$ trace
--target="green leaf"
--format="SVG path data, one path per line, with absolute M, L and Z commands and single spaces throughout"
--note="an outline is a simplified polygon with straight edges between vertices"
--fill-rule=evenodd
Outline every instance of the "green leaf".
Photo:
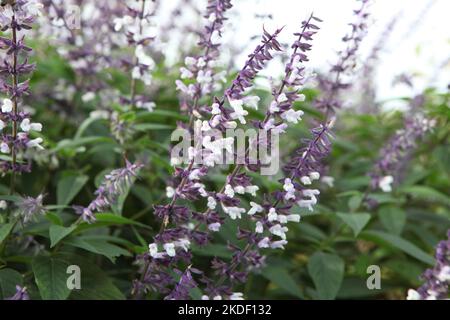
M 81 300 L 125 300 L 125 296 L 123 294 L 114 284 L 111 278 L 106 275 L 104 271 L 99 268 L 96 264 L 86 261 L 82 257 L 74 259 L 74 264 L 79 265 L 81 272 L 81 290 L 73 290 L 68 299 Z
M 79 175 L 71 173 L 66 175 L 58 181 L 57 190 L 57 205 L 68 205 L 80 191 L 90 178 L 84 175 Z
M 337 216 L 352 229 L 355 237 L 357 237 L 361 230 L 366 226 L 369 221 L 371 217 L 371 215 L 367 213 L 337 213 Z
M 339 291 L 344 275 L 345 264 L 343 260 L 337 255 L 320 252 L 316 252 L 310 259 L 308 262 L 308 271 L 315 285 L 317 293 L 319 299 L 334 299 Z
M 359 194 L 353 196 L 349 199 L 348 204 L 350 211 L 354 212 L 355 211 L 359 208 L 361 204 L 363 199 L 363 195 Z
M 279 266 L 273 266 L 269 265 L 261 270 L 261 274 L 266 278 L 279 287 L 290 294 L 296 297 L 303 299 L 304 297 L 300 289 L 297 285 L 298 281 L 292 277 L 292 276 L 286 269 Z
M 132 128 L 138 131 L 143 131 L 162 130 L 171 130 L 175 127 L 172 125 L 161 124 L 155 123 L 143 123 L 139 124 L 134 125 L 134 127 Z
M 113 263 L 115 263 L 116 258 L 123 255 L 126 256 L 131 256 L 131 254 L 126 250 L 114 244 L 112 244 L 102 239 L 92 239 L 80 237 L 75 238 L 70 238 L 63 242 L 67 245 L 70 245 L 76 247 L 98 254 L 102 255 L 106 257 Z
M 409 195 L 416 199 L 425 201 L 430 202 L 436 202 L 450 207 L 450 197 L 430 187 L 426 186 L 421 186 L 415 185 L 417 186 L 404 187 L 400 191 Z
M 67 277 L 68 279 L 67 269 L 70 264 L 66 261 L 60 258 L 56 258 L 41 256 L 36 258 L 32 262 L 32 268 L 34 273 L 35 281 L 39 290 L 42 299 L 47 300 L 64 300 L 68 298 L 71 291 L 67 285 Z
M 412 243 L 398 236 L 384 232 L 380 231 L 364 231 L 359 237 L 372 241 L 381 245 L 385 245 L 387 244 L 396 248 L 421 261 L 426 263 L 430 265 L 434 265 L 434 258 L 430 255 L 425 252 Z
M 378 214 L 381 222 L 384 227 L 388 232 L 396 235 L 400 235 L 404 227 L 406 220 L 406 215 L 405 211 L 399 208 L 391 206 L 384 206 L 380 208 Z
M 64 238 L 71 234 L 76 228 L 78 226 L 74 225 L 66 228 L 66 227 L 61 226 L 57 225 L 52 225 L 49 230 L 49 234 L 51 242 L 51 248 L 52 248 L 57 244 Z
M 0 300 L 3 300 L 12 297 L 16 292 L 16 285 L 18 285 L 22 286 L 23 280 L 22 275 L 18 272 L 12 269 L 6 268 L 0 270 Z
M 2 225 L 0 228 L 0 244 L 5 240 L 10 233 L 14 227 L 15 224 L 13 223 L 9 223 Z

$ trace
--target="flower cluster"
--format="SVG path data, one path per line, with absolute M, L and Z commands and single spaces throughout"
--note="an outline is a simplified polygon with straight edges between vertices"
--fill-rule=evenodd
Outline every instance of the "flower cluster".
M 352 31 L 343 38 L 343 40 L 347 45 L 346 49 L 339 52 L 338 62 L 332 66 L 329 76 L 321 79 L 320 84 L 323 92 L 322 97 L 316 100 L 315 104 L 317 108 L 325 114 L 330 115 L 334 113 L 336 109 L 340 109 L 343 105 L 338 96 L 340 90 L 349 88 L 351 83 L 342 81 L 342 77 L 348 74 L 355 68 L 356 62 L 356 54 L 359 50 L 360 44 L 367 32 L 367 21 L 369 17 L 368 8 L 371 1 L 369 0 L 361 0 L 361 7 L 354 11 L 356 18 L 355 22 L 350 23 Z
M 394 182 L 398 183 L 399 175 L 406 163 L 408 158 L 414 150 L 417 144 L 425 135 L 429 131 L 434 127 L 435 121 L 431 119 L 428 119 L 419 113 L 417 113 L 405 119 L 404 127 L 396 132 L 394 136 L 388 141 L 387 145 L 383 148 L 372 172 L 370 173 L 372 189 L 380 189 L 384 192 L 392 192 L 392 185 Z
M 198 44 L 205 52 L 197 56 L 187 56 L 185 59 L 185 65 L 180 69 L 181 79 L 195 80 L 195 82 L 187 85 L 181 80 L 176 81 L 177 88 L 191 101 L 184 101 L 183 104 L 193 104 L 188 106 L 189 114 L 200 117 L 199 111 L 205 107 L 199 109 L 199 100 L 204 96 L 211 94 L 213 90 L 219 90 L 221 86 L 218 81 L 224 80 L 224 73 L 215 73 L 214 68 L 217 64 L 217 60 L 220 54 L 220 41 L 223 25 L 226 19 L 225 14 L 232 6 L 230 0 L 209 0 L 208 3 L 205 17 L 208 21 L 204 31 L 200 36 L 201 38 Z
M 164 293 L 170 294 L 169 286 L 174 284 L 174 280 L 167 271 L 162 270 L 161 266 L 175 265 L 181 262 L 191 264 L 191 253 L 189 249 L 191 242 L 200 245 L 208 244 L 210 231 L 219 231 L 223 219 L 215 209 L 219 201 L 224 212 L 231 216 L 239 217 L 246 209 L 236 207 L 240 200 L 229 196 L 231 191 L 229 187 L 224 186 L 222 190 L 218 193 L 206 191 L 206 187 L 201 181 L 208 171 L 207 165 L 195 166 L 195 148 L 191 147 L 189 151 L 189 164 L 186 169 L 176 168 L 174 183 L 177 187 L 169 187 L 166 194 L 172 199 L 168 205 L 159 205 L 154 207 L 155 215 L 162 220 L 162 226 L 160 232 L 154 236 L 154 242 L 149 245 L 149 253 L 143 256 L 144 266 L 140 280 L 135 282 L 135 293 L 140 295 L 144 284 L 149 288 Z M 220 100 L 216 98 L 209 110 L 212 115 L 209 121 L 197 121 L 206 132 L 213 128 L 221 130 L 237 126 L 236 119 L 244 124 L 247 111 L 243 109 L 244 100 L 236 100 L 228 96 Z M 271 57 L 270 50 L 281 50 L 276 38 L 281 30 L 276 30 L 274 34 L 268 34 L 265 30 L 262 42 L 253 53 L 238 76 L 239 81 L 234 81 L 227 93 L 241 91 L 237 87 L 244 77 L 249 82 Z M 213 159 L 219 150 L 226 148 L 229 144 L 227 138 L 212 141 L 210 136 L 207 135 L 201 140 L 206 152 Z M 200 198 L 206 198 L 208 202 L 208 210 L 203 213 L 193 212 L 187 207 L 176 204 L 178 199 L 196 200 Z M 240 183 L 241 188 L 235 189 L 240 193 L 256 193 L 257 187 L 250 185 L 250 181 L 246 176 Z M 180 164 L 179 159 L 172 159 L 171 163 L 176 165 Z M 206 231 L 199 230 L 202 225 L 208 226 Z M 232 110 L 224 104 L 228 100 Z M 229 184 L 234 184 L 233 179 L 228 179 Z M 167 228 L 170 222 L 174 223 L 173 227 Z M 211 161 L 210 165 L 214 166 L 216 161 Z M 226 188 L 228 195 L 224 193 Z M 246 84 L 246 89 L 250 86 Z M 229 292 L 228 296 L 233 293 Z M 250 70 L 249 74 L 246 70 Z
M 72 207 L 76 213 L 80 215 L 83 220 L 89 223 L 95 222 L 95 212 L 102 212 L 115 203 L 120 195 L 124 194 L 131 185 L 137 176 L 138 170 L 143 166 L 138 163 L 133 164 L 126 160 L 126 167 L 114 170 L 105 176 L 104 180 L 95 193 L 96 197 L 87 207 L 77 206 Z
M 144 109 L 151 112 L 155 106 L 154 102 L 147 97 L 142 95 L 137 96 L 136 87 L 136 81 L 140 80 L 147 86 L 152 85 L 152 73 L 156 64 L 152 57 L 148 54 L 147 49 L 149 43 L 155 39 L 156 35 L 156 29 L 151 20 L 152 15 L 156 9 L 151 5 L 155 2 L 149 2 L 144 0 L 134 1 L 126 8 L 127 11 L 125 15 L 114 19 L 114 31 L 121 32 L 126 36 L 128 46 L 134 47 L 134 59 L 130 62 L 126 61 L 122 61 L 131 71 L 131 90 L 129 99 L 122 98 L 122 100 L 128 103 L 133 107 Z M 138 7 L 136 8 L 130 5 L 133 4 Z
M 445 300 L 449 299 L 450 273 L 450 230 L 448 229 L 447 234 L 448 239 L 442 241 L 437 245 L 435 257 L 436 259 L 436 265 L 432 268 L 426 270 L 422 276 L 422 278 L 425 282 L 417 291 L 412 289 L 408 290 L 408 300 Z
M 0 49 L 7 51 L 0 65 L 0 72 L 1 82 L 0 89 L 7 97 L 2 99 L 0 113 L 0 129 L 1 133 L 0 142 L 0 153 L 12 156 L 10 161 L 1 161 L 0 166 L 3 174 L 9 171 L 16 172 L 30 171 L 31 163 L 27 163 L 19 157 L 24 158 L 25 152 L 29 149 L 33 148 L 44 149 L 41 145 L 43 139 L 39 137 L 34 139 L 29 138 L 32 131 L 42 131 L 42 125 L 39 123 L 33 123 L 30 119 L 30 114 L 19 109 L 19 105 L 23 96 L 29 94 L 29 80 L 21 80 L 22 77 L 30 74 L 35 68 L 35 64 L 28 64 L 28 56 L 32 49 L 26 45 L 24 40 L 25 36 L 23 33 L 32 28 L 31 25 L 40 13 L 42 5 L 36 1 L 32 0 L 18 0 L 13 3 L 4 5 L 0 10 L 0 24 L 3 31 L 9 33 L 10 37 L 0 37 Z
M 22 198 L 17 204 L 17 208 L 16 215 L 22 219 L 23 223 L 26 223 L 35 219 L 37 216 L 44 215 L 46 212 L 45 208 L 43 204 L 43 200 L 44 196 L 40 195 L 36 198 L 28 197 Z

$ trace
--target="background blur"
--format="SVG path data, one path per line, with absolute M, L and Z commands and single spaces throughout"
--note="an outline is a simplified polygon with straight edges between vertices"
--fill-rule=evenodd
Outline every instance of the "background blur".
M 387 100 L 401 96 L 410 96 L 419 93 L 430 84 L 444 90 L 450 82 L 450 72 L 445 73 L 443 69 L 450 71 L 450 41 L 448 12 L 450 12 L 450 0 L 376 0 L 372 6 L 372 17 L 368 35 L 361 46 L 362 57 L 367 56 L 383 32 L 394 18 L 398 18 L 380 54 L 376 80 L 377 93 L 379 100 Z M 239 60 L 234 62 L 239 66 L 245 62 L 246 56 L 258 41 L 263 25 L 269 30 L 285 26 L 285 30 L 280 36 L 281 40 L 288 43 L 292 40 L 292 33 L 298 30 L 299 23 L 312 12 L 323 20 L 322 27 L 314 42 L 313 52 L 309 66 L 325 72 L 336 57 L 336 51 L 342 48 L 341 38 L 348 30 L 349 23 L 356 4 L 354 0 L 240 0 L 235 2 L 230 15 L 229 23 L 224 34 L 224 48 L 233 48 L 240 51 Z M 182 14 L 172 22 L 180 26 L 192 26 L 197 16 L 190 6 L 184 5 L 182 1 L 163 1 L 159 23 L 167 23 L 175 6 L 181 8 Z M 166 43 L 169 60 L 175 61 L 179 51 L 179 42 L 186 39 L 186 34 L 171 34 L 168 43 Z M 412 89 L 405 86 L 398 86 L 394 89 L 391 81 L 398 75 L 405 72 L 414 76 L 416 88 Z M 272 63 L 265 75 L 278 75 L 282 70 L 282 63 Z M 192 4 L 199 9 L 204 8 L 205 0 L 191 0 Z M 247 41 L 254 36 L 254 42 Z

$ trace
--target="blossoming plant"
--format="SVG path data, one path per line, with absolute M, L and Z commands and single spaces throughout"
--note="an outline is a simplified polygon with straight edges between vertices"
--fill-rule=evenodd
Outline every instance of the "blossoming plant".
M 329 71 L 312 70 L 311 60 L 326 23 L 313 14 L 298 13 L 304 17 L 286 43 L 281 40 L 287 29 L 295 26 L 295 21 L 286 21 L 287 27 L 271 29 L 264 20 L 261 37 L 253 38 L 249 54 L 241 61 L 236 52 L 249 43 L 226 42 L 234 35 L 241 3 L 229 0 L 117 1 L 70 0 L 3 0 L 0 9 L 0 213 L 0 299 L 17 300 L 113 299 L 218 300 L 262 299 L 448 299 L 450 240 L 439 241 L 450 228 L 448 159 L 450 94 L 437 89 L 413 88 L 422 93 L 412 98 L 393 99 L 390 104 L 410 102 L 406 110 L 390 110 L 376 97 L 373 76 L 390 51 L 387 39 L 394 23 L 403 23 L 397 14 L 379 35 L 366 60 L 361 57 L 372 22 L 369 0 L 358 0 L 349 29 Z M 406 71 L 398 81 L 413 87 Z M 172 53 L 177 36 L 183 38 Z M 272 15 L 258 15 L 258 22 Z

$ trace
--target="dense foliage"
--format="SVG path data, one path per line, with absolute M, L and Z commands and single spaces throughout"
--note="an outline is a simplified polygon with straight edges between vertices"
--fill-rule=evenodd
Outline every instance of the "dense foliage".
M 8 0 L 0 12 L 2 61 L 0 68 L 2 97 L 0 124 L 2 130 L 0 195 L 0 299 L 165 299 L 293 299 L 343 299 L 354 298 L 405 299 L 411 288 L 409 298 L 448 298 L 450 243 L 446 236 L 450 226 L 450 124 L 450 94 L 430 88 L 413 97 L 402 97 L 389 103 L 409 106 L 402 112 L 385 108 L 371 95 L 360 95 L 354 83 L 363 83 L 368 94 L 374 85 L 367 68 L 375 69 L 380 48 L 366 61 L 357 53 L 366 33 L 370 0 L 358 1 L 352 24 L 329 72 L 309 73 L 308 55 L 314 55 L 314 38 L 323 22 L 312 14 L 303 22 L 287 47 L 276 40 L 282 29 L 263 31 L 261 41 L 243 66 L 226 66 L 218 62 L 221 54 L 220 38 L 232 1 L 210 0 L 203 10 L 205 29 L 195 30 L 199 44 L 179 50 L 185 55 L 177 65 L 169 67 L 160 51 L 153 46 L 159 35 L 151 20 L 158 11 L 157 1 L 129 1 L 130 7 L 111 1 L 60 1 Z M 192 130 L 200 118 L 200 126 L 255 128 L 280 133 L 280 169 L 275 175 L 260 175 L 260 164 L 215 165 L 214 140 L 208 148 L 211 165 L 185 164 L 171 157 L 171 132 L 178 127 Z M 275 56 L 285 61 L 285 72 L 273 80 L 273 90 L 254 85 L 254 80 Z M 81 15 L 81 30 L 71 29 L 64 18 L 68 4 L 78 4 L 93 16 Z M 368 289 L 369 266 L 378 266 L 381 271 L 381 288 Z M 81 290 L 67 285 L 71 265 L 81 269 Z M 414 85 L 414 78 L 402 79 L 403 85 Z

